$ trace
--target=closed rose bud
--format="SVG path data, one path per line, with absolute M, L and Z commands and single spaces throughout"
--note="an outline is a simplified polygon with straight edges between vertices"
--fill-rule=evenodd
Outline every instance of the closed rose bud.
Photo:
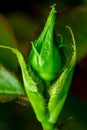
M 40 77 L 42 79 L 47 82 L 47 81 L 51 81 L 55 78 L 57 74 L 61 69 L 61 65 L 62 61 L 61 54 L 59 50 L 55 39 L 56 39 L 54 31 L 55 21 L 55 14 L 56 12 L 54 7 L 52 7 L 52 9 L 46 23 L 44 28 L 41 34 L 37 40 L 32 43 L 32 49 L 30 53 L 29 59 L 29 63 L 30 65 L 33 69 Z

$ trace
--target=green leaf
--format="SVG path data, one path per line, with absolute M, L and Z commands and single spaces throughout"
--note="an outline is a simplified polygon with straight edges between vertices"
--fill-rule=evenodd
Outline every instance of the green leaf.
M 77 52 L 77 62 L 78 62 L 87 55 L 87 7 L 81 6 L 83 7 L 78 7 L 74 9 L 74 7 L 71 11 L 67 11 L 67 13 L 64 13 L 64 14 L 57 17 L 56 32 L 62 34 L 62 35 L 66 44 L 67 43 L 69 44 L 71 40 L 71 37 L 68 37 L 67 39 L 67 35 L 65 31 L 62 32 L 62 29 L 63 31 L 66 25 L 67 25 L 71 27 L 73 31 L 75 37 Z
M 0 15 L 0 45 L 3 45 L 13 47 L 15 48 L 17 46 L 16 43 L 17 43 L 15 38 L 14 37 L 13 31 L 12 30 L 6 18 L 2 15 Z M 12 53 L 7 50 L 4 50 L 0 48 L 0 62 L 6 66 L 8 68 L 14 70 L 16 70 L 18 65 L 17 59 Z
M 7 70 L 0 64 L 0 102 L 5 102 L 13 99 L 17 97 L 17 96 L 21 96 L 25 95 L 24 91 L 22 87 L 22 85 L 17 79 L 15 76 L 15 75 L 12 74 Z
M 72 31 L 69 27 L 67 27 L 70 31 L 72 36 L 73 44 L 70 45 L 71 49 L 70 50 L 67 46 L 66 49 L 64 46 L 64 52 L 66 55 L 67 61 L 65 66 L 59 77 L 57 79 L 51 86 L 50 90 L 49 94 L 50 92 L 50 99 L 48 103 L 48 107 L 50 115 L 49 120 L 50 122 L 54 123 L 56 122 L 61 111 L 67 96 L 70 86 L 72 79 L 72 77 L 74 69 L 76 58 L 76 50 L 74 37 Z
M 18 61 L 22 71 L 22 73 L 24 84 L 25 90 L 27 94 L 28 98 L 31 103 L 35 113 L 36 113 L 37 119 L 40 121 L 44 120 L 46 111 L 46 107 L 44 98 L 43 97 L 39 92 L 37 88 L 37 83 L 35 83 L 29 75 L 29 73 L 28 73 L 26 65 L 23 57 L 21 53 L 17 49 L 9 47 L 3 46 L 0 45 L 1 48 L 8 49 L 12 51 L 14 53 L 15 53 L 18 59 Z M 37 109 L 38 108 L 40 109 Z

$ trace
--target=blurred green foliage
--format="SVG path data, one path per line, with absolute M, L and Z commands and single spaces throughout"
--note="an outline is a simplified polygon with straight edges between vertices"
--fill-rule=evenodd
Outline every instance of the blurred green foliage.
M 3 15 L 0 15 L 0 45 L 4 45 L 14 47 L 15 48 L 17 46 L 16 41 L 14 37 L 14 35 L 8 21 L 7 20 Z M 18 65 L 17 62 L 17 60 L 15 56 L 8 51 L 2 50 L 0 47 L 0 62 L 10 69 L 12 70 L 16 70 Z
M 25 95 L 23 89 L 22 88 L 22 84 L 16 79 L 15 75 L 13 75 L 8 71 L 1 65 L 0 66 L 0 102 L 5 102 L 13 99 L 16 98 L 16 97 L 22 95 L 20 96 L 24 96 Z

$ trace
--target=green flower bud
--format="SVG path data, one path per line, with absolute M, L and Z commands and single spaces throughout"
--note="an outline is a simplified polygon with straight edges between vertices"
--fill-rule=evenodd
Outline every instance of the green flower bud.
M 21 68 L 24 85 L 27 96 L 32 106 L 38 120 L 39 121 L 40 121 L 44 130 L 54 130 L 55 125 L 57 121 L 59 115 L 63 107 L 65 101 L 68 94 L 69 89 L 72 78 L 72 75 L 74 70 L 76 58 L 76 49 L 74 36 L 72 31 L 70 27 L 66 26 L 69 30 L 71 34 L 73 43 L 72 42 L 71 44 L 69 40 L 69 48 L 66 44 L 64 46 L 63 44 L 61 35 L 59 35 L 61 38 L 61 44 L 57 47 L 57 45 L 54 31 L 55 19 L 55 9 L 53 5 L 51 12 L 49 16 L 46 24 L 43 30 L 43 31 L 37 40 L 33 43 L 32 44 L 33 49 L 31 50 L 29 60 L 29 74 L 26 66 L 26 64 L 22 55 L 17 49 L 0 45 L 0 48 L 3 48 L 11 50 L 14 54 L 15 53 L 18 59 L 19 64 Z M 56 75 L 60 70 L 62 70 L 60 74 L 55 80 L 51 85 L 50 82 L 50 81 L 54 79 Z M 44 81 L 44 83 L 37 77 L 37 73 Z M 60 52 L 59 47 L 60 48 L 63 47 L 65 48 L 61 49 L 61 53 Z M 61 54 L 62 52 L 62 54 L 62 57 Z M 35 71 L 36 73 L 33 72 Z M 63 57 L 63 61 L 62 59 Z M 63 70 L 62 68 L 63 66 Z
M 31 66 L 40 77 L 41 78 L 45 81 L 52 81 L 60 70 L 61 68 L 61 61 L 62 63 L 61 55 L 56 42 L 54 29 L 55 23 L 55 14 L 56 12 L 54 7 L 52 7 L 52 9 L 46 23 L 44 28 L 41 34 L 37 40 L 32 43 L 32 49 L 30 53 L 29 59 L 29 63 Z

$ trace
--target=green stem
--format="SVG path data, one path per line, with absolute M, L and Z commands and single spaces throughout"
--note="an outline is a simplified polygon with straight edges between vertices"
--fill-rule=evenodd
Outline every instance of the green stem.
M 54 126 L 55 125 L 47 121 L 43 121 L 45 122 L 41 123 L 43 128 L 43 130 L 55 130 Z

